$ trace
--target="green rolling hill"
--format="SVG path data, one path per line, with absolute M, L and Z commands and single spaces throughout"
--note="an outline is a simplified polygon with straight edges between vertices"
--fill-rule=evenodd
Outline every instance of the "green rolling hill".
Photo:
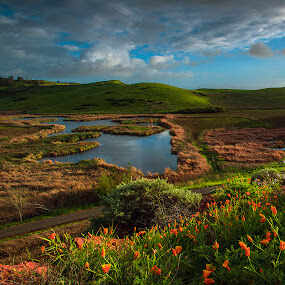
M 74 84 L 70 85 L 54 84 L 47 84 L 43 86 L 20 84 L 16 84 L 6 87 L 0 87 L 0 110 L 19 110 L 31 113 L 129 113 L 162 113 L 173 112 L 184 109 L 204 108 L 214 106 L 221 106 L 230 109 L 242 110 L 249 109 L 256 109 L 285 108 L 285 88 L 279 88 L 256 90 L 203 89 L 195 90 L 182 89 L 168 85 L 157 83 L 148 83 L 126 84 L 117 80 L 112 80 L 87 84 Z
M 2 87 L 0 90 L 0 110 L 20 110 L 28 112 L 53 113 L 145 113 L 168 112 L 186 108 L 206 107 L 212 105 L 209 101 L 207 97 L 196 94 L 189 90 L 179 88 L 163 84 L 153 83 L 141 83 L 129 85 L 118 81 L 108 81 L 89 84 L 70 85 L 58 86 L 37 86 L 23 87 L 19 86 L 15 87 Z
M 285 108 L 285 87 L 282 88 L 271 88 L 256 90 L 249 90 L 227 89 L 202 89 L 196 90 L 198 94 L 207 96 L 210 102 L 217 105 L 225 107 L 227 109 L 271 109 Z

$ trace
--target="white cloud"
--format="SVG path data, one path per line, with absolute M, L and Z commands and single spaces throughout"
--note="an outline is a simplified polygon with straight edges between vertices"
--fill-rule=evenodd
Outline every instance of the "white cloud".
M 69 51 L 77 51 L 81 49 L 77 46 L 73 45 L 64 45 L 64 48 Z
M 272 57 L 274 54 L 272 50 L 266 44 L 259 42 L 257 43 L 252 45 L 249 50 L 249 54 L 253 56 L 265 58 Z
M 176 63 L 173 55 L 159 56 L 155 55 L 157 56 L 152 56 L 150 59 L 150 64 L 153 68 L 158 69 L 165 69 L 171 67 L 173 67 Z
M 13 19 L 7 17 L 3 15 L 0 15 L 0 25 L 3 24 L 1 25 L 6 25 L 6 24 L 8 25 L 12 25 L 17 23 L 17 21 Z

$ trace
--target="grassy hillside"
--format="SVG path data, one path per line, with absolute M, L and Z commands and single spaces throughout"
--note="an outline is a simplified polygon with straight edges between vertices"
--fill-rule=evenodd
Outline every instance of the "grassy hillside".
M 191 108 L 212 106 L 207 97 L 196 94 L 189 90 L 179 88 L 163 84 L 155 83 L 141 83 L 130 85 L 117 81 L 107 81 L 88 84 L 57 86 L 33 86 L 4 87 L 0 88 L 0 110 L 21 110 L 29 112 L 54 113 L 69 113 L 73 112 L 86 113 L 145 113 L 168 112 L 187 108 Z
M 222 106 L 231 111 L 236 110 L 255 109 L 285 109 L 285 88 L 277 88 L 254 90 L 211 89 L 188 90 L 158 83 L 148 83 L 126 84 L 118 80 L 113 80 L 88 84 L 71 84 L 50 82 L 41 80 L 41 84 L 30 84 L 16 83 L 11 86 L 4 87 L 0 87 L 0 110 L 19 110 L 28 112 L 53 113 L 155 113 L 174 112 L 178 110 L 201 108 L 213 106 Z
M 272 88 L 256 90 L 248 90 L 226 89 L 201 89 L 196 91 L 198 94 L 206 96 L 212 103 L 217 105 L 222 106 L 228 109 L 257 109 L 280 108 L 285 108 L 285 87 L 281 88 Z

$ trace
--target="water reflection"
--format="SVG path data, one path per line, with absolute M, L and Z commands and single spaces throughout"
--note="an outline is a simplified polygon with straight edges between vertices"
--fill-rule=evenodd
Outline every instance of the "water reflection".
M 87 141 L 97 141 L 101 144 L 99 147 L 80 153 L 73 154 L 62 156 L 45 158 L 53 161 L 66 162 L 71 162 L 76 163 L 82 160 L 88 159 L 92 159 L 96 157 L 104 159 L 108 163 L 114 164 L 120 166 L 127 167 L 129 163 L 145 173 L 150 172 L 157 172 L 162 173 L 166 167 L 173 169 L 177 169 L 177 156 L 172 154 L 171 153 L 170 135 L 168 130 L 164 131 L 164 132 L 147 137 L 143 137 L 123 135 L 114 135 L 102 133 L 101 137 L 84 140 Z M 118 125 L 110 120 L 102 120 L 81 122 L 75 121 L 64 121 L 65 118 L 61 117 L 57 117 L 58 121 L 44 124 L 58 124 L 65 125 L 66 129 L 62 132 L 52 135 L 56 135 L 62 133 L 71 133 L 71 130 L 80 126 L 103 125 Z

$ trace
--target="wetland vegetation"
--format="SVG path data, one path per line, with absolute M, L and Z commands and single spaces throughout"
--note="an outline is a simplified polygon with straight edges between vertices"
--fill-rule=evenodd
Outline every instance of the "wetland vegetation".
M 0 88 L 0 105 L 2 110 L 0 118 L 0 222 L 3 227 L 17 221 L 59 213 L 63 209 L 77 209 L 102 203 L 106 206 L 105 216 L 92 221 L 83 238 L 79 238 L 79 231 L 72 236 L 66 235 L 59 231 L 41 242 L 43 255 L 30 244 L 31 257 L 47 262 L 46 274 L 31 275 L 29 281 L 35 284 L 77 283 L 88 284 L 188 284 L 228 284 L 249 281 L 253 284 L 273 284 L 284 281 L 284 255 L 285 249 L 284 214 L 285 100 L 282 88 L 253 91 L 239 90 L 216 90 L 204 89 L 191 91 L 160 84 L 139 84 L 127 85 L 117 80 L 83 85 L 64 86 L 46 84 L 51 86 L 21 85 Z M 175 167 L 170 167 L 156 173 L 141 172 L 132 165 L 121 167 L 99 158 L 78 161 L 77 163 L 57 163 L 55 158 L 72 153 L 79 157 L 83 153 L 100 150 L 99 142 L 103 137 L 119 142 L 119 137 L 151 140 L 167 132 L 168 153 L 175 156 Z M 208 187 L 220 185 L 211 195 L 202 196 L 191 189 Z M 38 158 L 55 156 L 54 161 L 39 162 Z M 220 105 L 221 113 L 205 112 Z M 0 260 L 12 260 L 15 250 L 10 253 Z M 253 93 L 256 104 L 246 98 Z M 19 281 L 20 275 L 7 276 Z M 19 247 L 18 255 L 24 254 L 23 248 Z M 229 102 L 235 102 L 236 108 L 232 109 Z M 57 113 L 61 113 L 62 118 L 56 121 Z M 63 120 L 70 124 L 62 127 Z M 13 106 L 19 111 L 9 111 Z M 80 123 L 74 128 L 74 122 Z

